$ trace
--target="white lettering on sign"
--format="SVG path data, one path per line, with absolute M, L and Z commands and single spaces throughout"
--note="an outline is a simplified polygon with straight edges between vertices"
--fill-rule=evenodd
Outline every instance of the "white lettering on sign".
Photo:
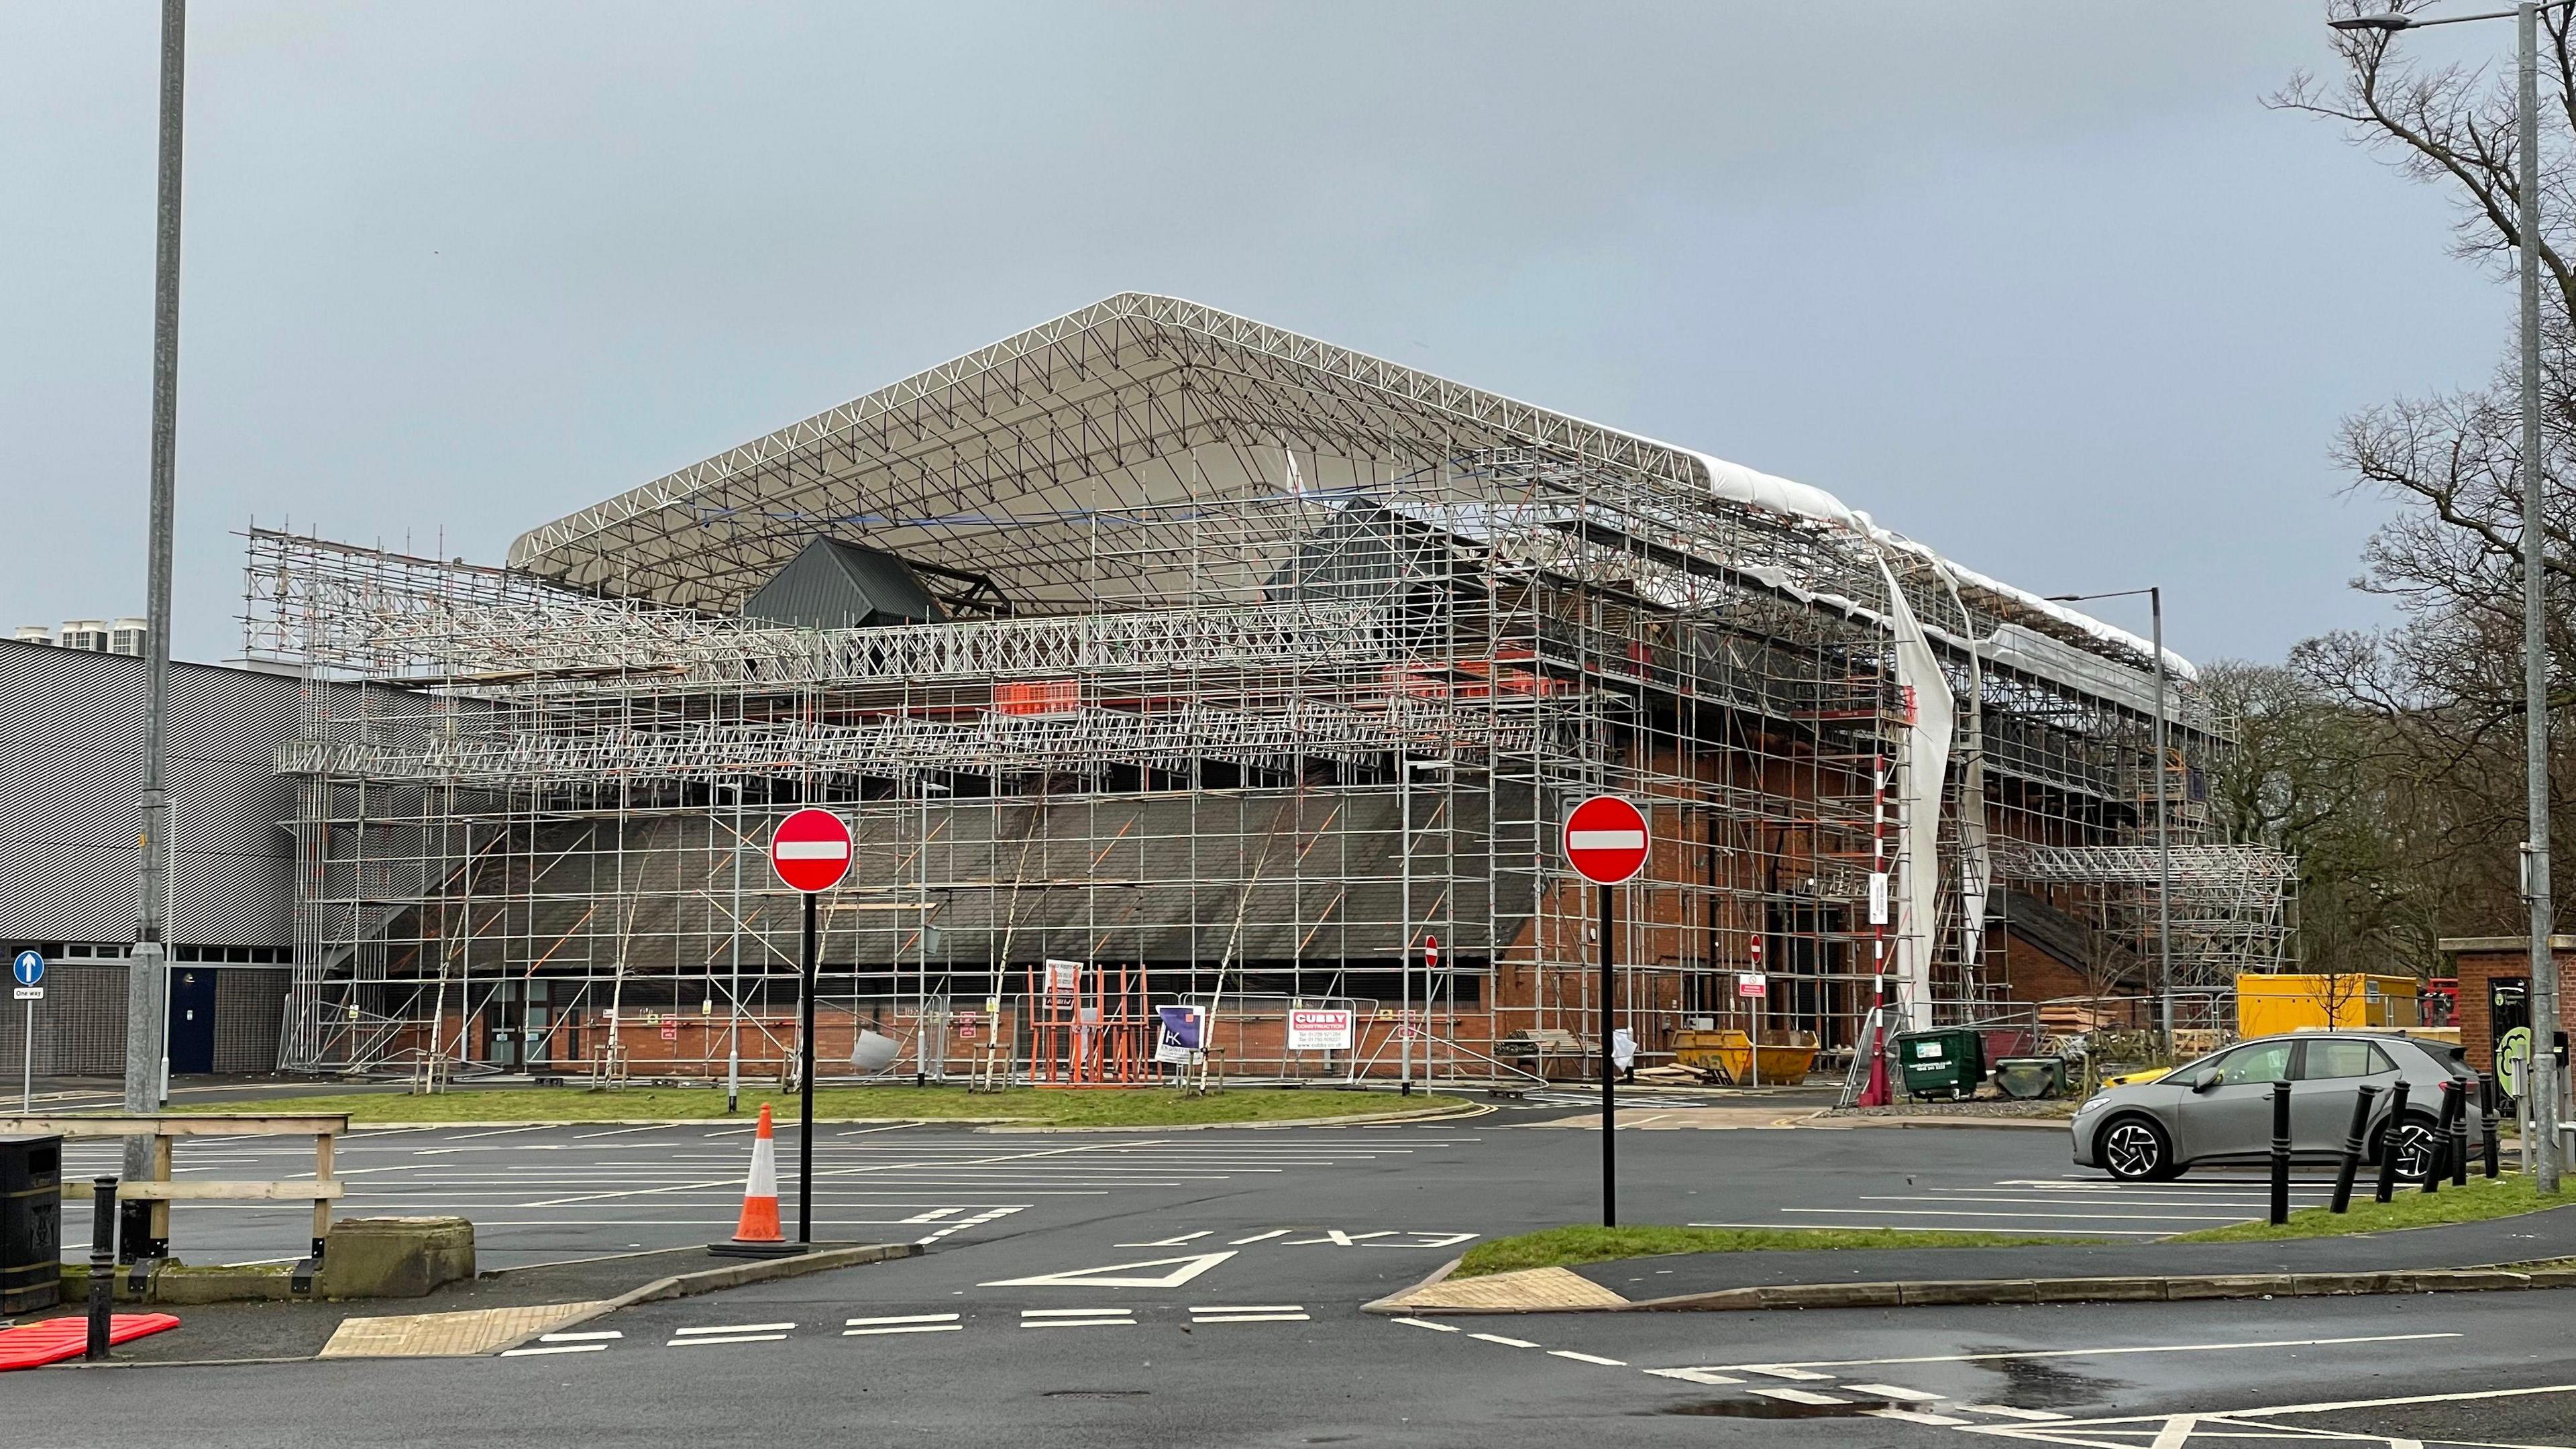
M 1288 1048 L 1293 1051 L 1344 1051 L 1351 1050 L 1355 1013 L 1348 1009 L 1291 1009 L 1288 1021 Z
M 1575 830 L 1567 832 L 1567 841 L 1570 848 L 1578 850 L 1638 850 L 1646 847 L 1647 839 L 1644 831 L 1611 829 L 1607 830 Z
M 849 854 L 849 842 L 837 840 L 781 840 L 774 843 L 775 858 L 785 860 L 816 859 L 846 859 Z
M 1738 975 L 1737 986 L 1739 998 L 1762 998 L 1767 996 L 1767 976 L 1761 973 L 1743 973 Z

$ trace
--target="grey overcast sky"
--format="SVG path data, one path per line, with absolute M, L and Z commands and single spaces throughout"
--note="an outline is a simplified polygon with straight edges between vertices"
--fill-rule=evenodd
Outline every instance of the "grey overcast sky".
M 2188 655 L 2273 658 L 2303 635 L 2387 617 L 2347 584 L 2379 505 L 2344 498 L 2325 454 L 2337 416 L 2356 405 L 2484 379 L 2509 336 L 2510 292 L 2446 253 L 2448 212 L 2323 124 L 2258 105 L 2293 69 L 2331 60 L 2312 0 L 1346 4 L 279 3 L 197 0 L 190 20 L 177 649 L 203 659 L 236 651 L 241 525 L 251 518 L 492 561 L 526 528 L 1110 293 L 1166 291 L 1817 485 L 1976 568 L 2045 592 L 2165 585 L 2172 641 Z M 0 625 L 141 612 L 148 425 L 157 6 L 149 0 L 0 0 L 0 479 L 13 519 Z M 2510 26 L 2485 24 L 2408 40 L 2471 60 L 2509 55 Z M 2108 603 L 2103 617 L 2144 629 L 2144 609 Z

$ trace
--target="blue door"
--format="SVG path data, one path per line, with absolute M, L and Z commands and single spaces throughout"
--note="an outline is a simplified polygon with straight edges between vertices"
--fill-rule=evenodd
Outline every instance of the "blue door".
M 214 1069 L 214 1035 L 216 994 L 214 969 L 202 966 L 183 966 L 172 969 L 169 1008 L 168 1053 L 172 1075 L 211 1073 Z

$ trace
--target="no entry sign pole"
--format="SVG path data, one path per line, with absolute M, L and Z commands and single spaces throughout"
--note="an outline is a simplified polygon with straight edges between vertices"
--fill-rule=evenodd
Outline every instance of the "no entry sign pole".
M 803 897 L 800 984 L 800 1033 L 799 1226 L 798 1243 L 809 1244 L 812 1240 L 812 1199 L 816 1058 L 814 1046 L 818 976 L 818 893 L 806 892 Z
M 1599 910 L 1598 987 L 1600 1003 L 1600 1065 L 1602 1160 L 1602 1215 L 1604 1227 L 1616 1227 L 1615 1120 L 1615 1090 L 1616 1070 L 1611 1049 L 1615 888 L 1607 882 L 1596 886 Z
M 820 894 L 838 884 L 851 865 L 851 837 L 845 822 L 827 810 L 808 808 L 793 812 L 776 828 L 771 847 L 771 864 L 780 881 L 803 894 L 799 1045 L 800 1111 L 799 1150 L 799 1244 L 812 1243 L 816 1001 L 818 977 L 817 901 Z
M 1615 915 L 1615 887 L 1635 877 L 1644 868 L 1651 849 L 1646 817 L 1632 803 L 1615 796 L 1595 796 L 1580 803 L 1567 815 L 1563 829 L 1563 849 L 1571 868 L 1597 887 L 1599 921 L 1598 1037 L 1600 1062 L 1603 1225 L 1616 1227 L 1615 1115 L 1616 1068 L 1611 1047 L 1614 1028 L 1613 980 Z

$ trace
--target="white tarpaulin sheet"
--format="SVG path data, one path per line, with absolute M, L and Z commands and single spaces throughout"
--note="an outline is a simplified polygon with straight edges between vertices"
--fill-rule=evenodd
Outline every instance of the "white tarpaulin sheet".
M 1932 960 L 1938 924 L 1940 810 L 1952 740 L 1955 709 L 1947 677 L 1891 570 L 1881 561 L 1890 596 L 1898 682 L 1912 706 L 1900 753 L 1897 797 L 1899 840 L 1896 939 L 1898 998 L 1911 1029 L 1930 1028 Z

